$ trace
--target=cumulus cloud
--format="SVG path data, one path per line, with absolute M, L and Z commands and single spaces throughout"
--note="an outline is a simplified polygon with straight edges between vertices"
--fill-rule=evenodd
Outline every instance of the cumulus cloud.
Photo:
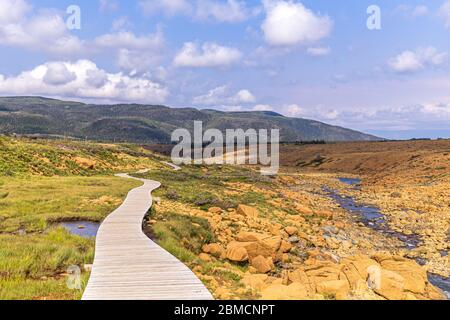
M 264 5 L 266 12 L 266 17 L 261 27 L 264 33 L 265 39 L 270 45 L 279 46 L 288 46 L 308 44 L 313 43 L 328 36 L 332 30 L 333 22 L 328 16 L 317 14 L 305 7 L 302 3 L 298 3 L 279 0 L 265 0 Z
M 414 51 L 407 50 L 401 53 L 395 57 L 390 59 L 388 63 L 392 70 L 396 72 L 403 73 L 413 72 L 421 70 L 427 67 L 439 66 L 445 63 L 447 59 L 447 53 L 443 52 L 439 52 L 436 48 L 432 47 L 428 47 L 424 48 L 420 48 Z
M 198 96 L 193 99 L 193 105 L 206 105 L 210 106 L 219 105 L 232 105 L 247 104 L 254 103 L 256 100 L 255 96 L 247 89 L 243 89 L 239 91 L 235 94 L 230 94 L 229 87 L 224 85 L 215 88 L 209 91 L 205 95 Z
M 241 52 L 237 49 L 229 47 L 221 46 L 215 43 L 205 43 L 199 48 L 197 44 L 192 42 L 187 42 L 177 54 L 173 62 L 176 67 L 212 67 L 229 66 L 239 61 L 242 56 Z
M 113 32 L 101 35 L 93 39 L 82 40 L 70 33 L 60 12 L 52 10 L 42 10 L 34 12 L 29 4 L 24 0 L 0 0 L 0 46 L 17 47 L 33 51 L 39 51 L 52 54 L 60 59 L 81 57 L 85 58 L 106 52 L 117 57 L 117 65 L 125 71 L 140 70 L 152 67 L 157 60 L 165 46 L 165 40 L 161 28 L 154 33 L 138 35 L 126 30 L 129 23 L 126 17 L 113 21 Z M 110 6 L 115 2 L 107 1 L 102 4 Z
M 46 63 L 38 66 L 31 70 L 23 72 L 16 76 L 6 77 L 0 74 L 0 94 L 7 95 L 41 95 L 57 97 L 76 98 L 87 100 L 133 102 L 150 103 L 163 103 L 169 95 L 168 89 L 144 77 L 133 77 L 127 76 L 121 73 L 109 73 L 97 67 L 96 64 L 88 60 L 80 60 L 74 63 L 58 61 Z
M 450 0 L 446 0 L 440 8 L 439 11 L 439 15 L 444 18 L 445 22 L 445 26 L 450 29 Z
M 31 6 L 27 2 L 23 0 L 2 0 L 0 3 L 0 25 L 6 24 L 13 23 L 23 18 L 27 12 L 31 11 Z
M 2 0 L 0 4 L 0 45 L 19 47 L 34 50 L 44 50 L 52 53 L 63 54 L 68 54 L 81 51 L 83 43 L 80 39 L 68 33 L 65 22 L 58 12 L 51 10 L 42 10 L 33 15 L 27 14 L 31 11 L 31 7 L 25 0 Z
M 307 49 L 307 53 L 312 56 L 324 56 L 329 55 L 329 54 L 331 51 L 332 50 L 328 47 L 311 47 Z
M 282 109 L 283 114 L 289 117 L 299 117 L 306 113 L 305 112 L 303 108 L 296 104 L 293 104 L 285 106 Z
M 252 111 L 273 111 L 273 110 L 272 106 L 265 104 L 257 104 L 259 105 L 255 105 L 252 109 Z
M 76 79 L 76 73 L 69 71 L 65 64 L 61 62 L 56 62 L 52 63 L 47 63 L 47 70 L 43 78 L 44 83 L 50 85 L 64 85 Z

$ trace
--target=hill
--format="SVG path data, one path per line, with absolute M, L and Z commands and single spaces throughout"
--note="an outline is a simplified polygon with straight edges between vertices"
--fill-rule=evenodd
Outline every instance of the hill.
M 339 141 L 372 141 L 381 139 L 374 136 L 336 126 L 328 125 L 317 121 L 295 118 L 289 118 L 273 112 L 224 112 L 213 110 L 199 110 L 192 108 L 170 108 L 165 106 L 129 104 L 103 105 L 85 104 L 38 97 L 10 97 L 0 99 L 0 133 L 5 134 L 38 135 L 49 136 L 53 135 L 68 136 L 83 139 L 123 142 L 150 143 L 169 143 L 172 131 L 178 128 L 192 129 L 194 120 L 203 121 L 205 129 L 216 128 L 221 130 L 230 129 L 280 129 L 282 141 L 292 142 L 297 141 L 325 140 L 330 142 Z

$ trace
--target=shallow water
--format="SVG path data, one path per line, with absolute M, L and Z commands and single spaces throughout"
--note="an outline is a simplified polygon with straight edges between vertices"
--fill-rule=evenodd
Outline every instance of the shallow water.
M 58 226 L 60 226 L 64 228 L 72 234 L 87 238 L 96 237 L 98 230 L 100 226 L 100 223 L 93 222 L 87 221 L 74 221 L 70 222 L 63 222 L 58 224 Z
M 391 230 L 386 220 L 386 217 L 381 212 L 379 208 L 372 206 L 358 204 L 354 198 L 340 195 L 336 190 L 325 188 L 325 190 L 331 198 L 335 200 L 342 208 L 346 210 L 352 215 L 357 217 L 364 225 L 387 235 L 395 237 L 404 243 L 407 249 L 413 249 L 419 246 L 420 242 L 420 238 L 416 235 L 407 235 Z M 450 300 L 450 278 L 445 278 L 441 276 L 433 274 L 428 274 L 429 282 L 442 290 Z M 360 189 L 358 187 L 361 183 L 361 179 L 347 178 L 339 178 L 340 181 L 351 186 L 356 189 Z M 427 262 L 422 259 L 418 258 L 417 261 L 419 264 L 423 265 Z

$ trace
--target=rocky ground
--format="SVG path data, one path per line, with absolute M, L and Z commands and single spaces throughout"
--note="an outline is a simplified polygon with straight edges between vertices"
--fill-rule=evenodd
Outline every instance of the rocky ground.
M 225 182 L 216 192 L 232 197 L 252 192 L 263 196 L 261 200 L 226 208 L 218 206 L 199 207 L 168 198 L 162 199 L 155 209 L 157 214 L 149 224 L 157 225 L 166 219 L 164 213 L 173 212 L 208 220 L 214 235 L 213 240 L 206 241 L 197 253 L 197 258 L 187 263 L 218 299 L 436 299 L 444 299 L 444 294 L 428 282 L 427 271 L 431 268 L 435 271 L 448 270 L 448 261 L 431 262 L 425 266 L 420 266 L 414 259 L 414 254 L 404 248 L 404 244 L 396 238 L 384 235 L 360 223 L 322 191 L 326 185 L 349 195 L 353 192 L 338 180 L 336 174 L 304 172 L 300 173 L 296 170 L 287 170 L 267 186 L 244 182 Z M 440 244 L 437 248 L 441 248 L 443 243 L 440 233 L 429 237 L 437 240 L 424 242 Z

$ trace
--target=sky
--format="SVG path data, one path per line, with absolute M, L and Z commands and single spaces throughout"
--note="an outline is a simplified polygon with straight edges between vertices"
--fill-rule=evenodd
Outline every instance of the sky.
M 407 1 L 387 0 L 307 0 L 91 0 L 0 0 L 0 96 L 36 95 L 94 103 L 138 103 L 230 111 L 275 111 L 286 116 L 312 119 L 395 139 L 450 137 L 450 0 Z

